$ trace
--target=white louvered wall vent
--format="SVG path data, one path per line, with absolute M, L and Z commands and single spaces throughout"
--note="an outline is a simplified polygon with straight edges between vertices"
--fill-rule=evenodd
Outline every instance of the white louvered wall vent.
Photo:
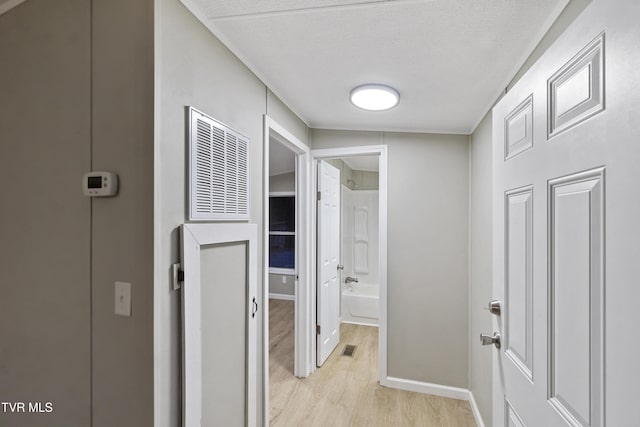
M 190 159 L 189 184 L 189 220 L 249 220 L 249 214 L 249 138 L 193 108 L 189 108 L 189 155 Z

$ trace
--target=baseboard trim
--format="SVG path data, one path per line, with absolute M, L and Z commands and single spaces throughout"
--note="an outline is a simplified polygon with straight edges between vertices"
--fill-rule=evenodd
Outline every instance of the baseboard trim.
M 280 294 L 274 293 L 269 293 L 269 298 L 271 299 L 286 300 L 291 301 L 295 301 L 295 295 Z
M 485 425 L 474 397 L 473 393 L 470 391 L 468 392 L 469 396 L 469 402 L 477 425 L 477 427 L 485 427 Z
M 386 380 L 381 380 L 380 383 L 383 386 L 421 393 L 435 395 L 444 397 L 469 401 L 469 390 L 461 388 L 453 387 L 442 385 L 422 382 L 411 380 L 392 377 L 387 377 Z
M 382 386 L 415 392 L 468 401 L 476 421 L 477 427 L 485 427 L 485 425 L 472 392 L 467 389 L 454 387 L 399 378 L 392 377 L 388 377 L 379 382 Z

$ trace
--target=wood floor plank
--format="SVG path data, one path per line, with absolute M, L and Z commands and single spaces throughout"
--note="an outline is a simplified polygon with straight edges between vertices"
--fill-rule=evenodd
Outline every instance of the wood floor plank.
M 341 342 L 322 368 L 317 369 L 309 378 L 300 379 L 293 376 L 294 331 L 294 301 L 272 300 L 269 307 L 270 313 L 269 331 L 270 335 L 270 425 L 274 427 L 306 426 L 315 427 L 352 427 L 356 426 L 395 427 L 476 427 L 469 402 L 383 387 L 378 384 L 378 331 L 377 327 L 346 324 L 341 324 Z M 341 355 L 346 344 L 358 345 L 353 357 Z

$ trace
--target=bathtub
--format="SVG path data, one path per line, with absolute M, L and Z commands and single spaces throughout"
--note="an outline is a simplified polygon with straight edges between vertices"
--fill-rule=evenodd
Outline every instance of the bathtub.
M 379 318 L 379 286 L 376 284 L 370 284 L 351 283 L 347 284 L 343 284 L 342 299 L 342 322 L 375 326 L 378 326 Z

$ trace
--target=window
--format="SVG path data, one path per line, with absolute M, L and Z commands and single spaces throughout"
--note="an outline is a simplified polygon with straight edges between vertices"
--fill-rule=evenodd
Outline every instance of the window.
M 278 270 L 288 270 L 285 272 L 292 272 L 295 268 L 295 243 L 296 239 L 295 208 L 295 193 L 271 193 L 269 199 L 269 266 L 271 271 Z

